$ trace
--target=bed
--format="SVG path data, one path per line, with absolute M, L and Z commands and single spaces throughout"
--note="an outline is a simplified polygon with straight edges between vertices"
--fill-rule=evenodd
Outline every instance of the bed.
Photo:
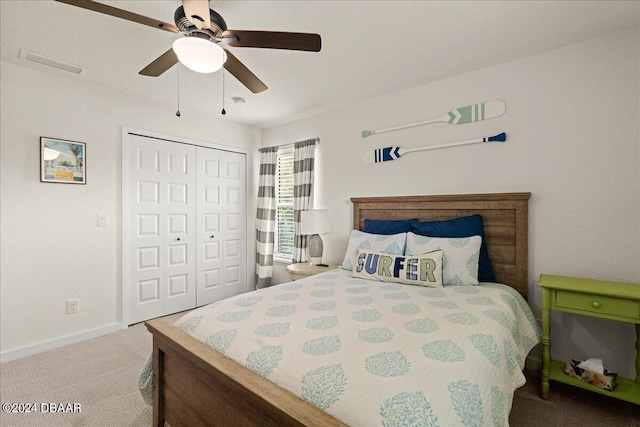
M 365 220 L 393 219 L 444 220 L 480 214 L 484 222 L 484 238 L 497 283 L 431 288 L 353 278 L 347 270 L 338 269 L 320 275 L 231 298 L 191 312 L 172 325 L 158 319 L 146 323 L 153 336 L 153 355 L 145 376 L 154 383 L 145 389 L 153 403 L 153 425 L 241 425 L 388 425 L 507 425 L 513 390 L 525 383 L 521 370 L 528 351 L 541 339 L 539 330 L 525 301 L 527 293 L 527 207 L 530 193 L 352 198 L 354 230 L 364 230 Z M 278 341 L 286 335 L 289 342 Z

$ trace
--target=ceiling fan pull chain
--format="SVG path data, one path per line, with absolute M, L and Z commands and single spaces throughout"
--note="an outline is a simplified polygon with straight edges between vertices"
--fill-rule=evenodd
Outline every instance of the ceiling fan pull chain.
M 180 109 L 180 94 L 179 96 L 180 88 L 180 64 L 178 64 L 177 69 L 177 109 L 176 116 L 179 117 L 181 116 Z
M 225 71 L 223 67 L 222 72 L 222 109 L 221 113 L 222 115 L 226 115 L 226 111 L 224 107 L 225 101 Z

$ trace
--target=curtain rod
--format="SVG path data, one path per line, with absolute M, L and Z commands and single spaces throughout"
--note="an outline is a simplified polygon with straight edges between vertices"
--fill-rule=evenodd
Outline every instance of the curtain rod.
M 258 151 L 262 150 L 264 148 L 280 147 L 285 146 L 291 145 L 295 144 L 295 142 L 293 143 L 288 143 L 277 145 L 270 146 L 266 147 L 262 147 L 258 148 Z M 315 138 L 309 139 L 315 141 L 319 146 L 320 140 L 320 139 L 321 138 L 317 137 Z M 298 142 L 302 142 L 304 141 L 300 141 Z

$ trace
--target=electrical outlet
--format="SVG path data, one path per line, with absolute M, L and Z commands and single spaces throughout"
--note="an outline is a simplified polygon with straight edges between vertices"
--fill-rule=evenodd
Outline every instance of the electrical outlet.
M 109 224 L 109 216 L 106 214 L 98 214 L 97 219 L 97 223 L 98 227 L 107 227 Z
M 79 299 L 74 299 L 72 300 L 68 300 L 67 303 L 67 314 L 74 314 L 79 312 Z

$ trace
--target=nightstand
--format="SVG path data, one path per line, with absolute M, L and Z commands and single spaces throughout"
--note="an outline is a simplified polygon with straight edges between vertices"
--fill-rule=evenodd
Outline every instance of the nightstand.
M 624 283 L 541 274 L 539 284 L 542 289 L 543 318 L 542 359 L 542 397 L 547 399 L 550 387 L 549 380 L 557 381 L 640 405 L 640 285 Z M 568 376 L 564 374 L 564 362 L 551 359 L 550 354 L 550 310 L 555 310 L 598 318 L 617 321 L 631 324 L 635 324 L 636 336 L 635 379 L 629 379 L 618 376 L 617 380 L 618 386 L 612 391 L 607 391 Z
M 328 271 L 337 268 L 337 265 L 320 266 L 309 263 L 297 263 L 288 265 L 287 268 L 291 276 L 291 280 L 294 281 L 305 277 L 314 275 Z

